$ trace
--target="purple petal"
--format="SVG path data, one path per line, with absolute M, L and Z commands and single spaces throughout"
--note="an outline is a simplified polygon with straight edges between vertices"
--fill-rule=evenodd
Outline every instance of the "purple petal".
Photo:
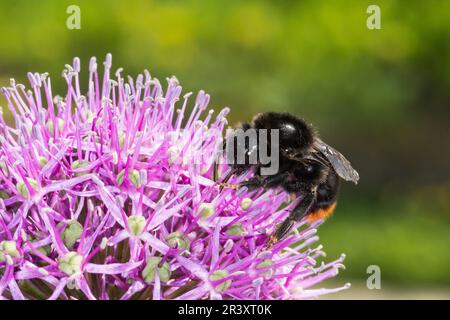
M 138 267 L 142 264 L 143 261 L 137 261 L 139 262 L 129 263 L 117 263 L 107 264 L 99 265 L 101 264 L 86 263 L 85 268 L 86 272 L 98 274 L 118 274 L 125 273 L 129 272 Z

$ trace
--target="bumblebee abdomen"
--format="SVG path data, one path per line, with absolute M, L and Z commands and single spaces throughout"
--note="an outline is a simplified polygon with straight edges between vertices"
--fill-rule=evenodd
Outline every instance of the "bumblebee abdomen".
M 338 203 L 334 202 L 322 208 L 316 208 L 312 211 L 307 214 L 307 218 L 309 223 L 311 223 L 315 221 L 320 219 L 325 220 L 331 216 L 335 209 L 337 204 Z

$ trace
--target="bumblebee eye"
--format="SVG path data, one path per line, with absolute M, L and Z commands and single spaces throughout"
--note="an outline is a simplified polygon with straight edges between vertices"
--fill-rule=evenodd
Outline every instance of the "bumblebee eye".
M 305 169 L 307 173 L 313 173 L 314 169 L 315 168 L 311 165 L 306 165 Z

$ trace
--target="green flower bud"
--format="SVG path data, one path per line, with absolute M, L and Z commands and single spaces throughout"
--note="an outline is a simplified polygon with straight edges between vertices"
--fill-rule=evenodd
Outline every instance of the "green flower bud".
M 40 156 L 38 159 L 38 161 L 40 168 L 43 168 L 48 162 L 47 158 L 43 157 L 44 156 Z
M 45 245 L 47 246 L 42 246 L 37 248 L 38 251 L 44 255 L 47 256 L 51 253 L 51 246 L 49 245 Z
M 53 122 L 52 120 L 48 120 L 46 124 L 46 128 L 47 128 L 49 132 L 53 134 L 54 130 Z
M 19 194 L 23 196 L 24 198 L 28 198 L 29 197 L 29 193 L 26 185 L 24 181 L 20 181 L 16 184 L 16 188 Z M 31 178 L 26 178 L 29 184 L 35 191 L 38 189 L 38 185 L 37 181 Z
M 236 223 L 232 225 L 231 225 L 226 232 L 228 235 L 233 236 L 239 236 L 245 234 L 245 230 L 242 225 L 241 223 Z
M 62 239 L 67 248 L 71 249 L 78 239 L 80 239 L 81 235 L 83 231 L 83 227 L 78 221 L 74 220 L 70 220 L 62 233 Z
M 81 266 L 83 258 L 82 256 L 75 252 L 68 252 L 64 257 L 60 259 L 58 265 L 60 270 L 70 276 L 81 273 Z
M 142 272 L 142 276 L 145 282 L 147 283 L 151 283 L 154 281 L 155 277 L 156 269 L 158 270 L 158 274 L 159 278 L 162 282 L 166 282 L 170 279 L 171 275 L 171 271 L 170 266 L 168 262 L 164 262 L 160 267 L 160 263 L 162 259 L 161 257 L 150 257 L 147 262 L 146 266 Z
M 71 169 L 74 170 L 75 170 L 89 166 L 91 164 L 88 161 L 84 160 L 75 160 L 71 165 Z M 86 173 L 87 172 L 77 172 L 76 171 L 75 176 L 80 176 Z
M 47 121 L 46 126 L 49 132 L 52 134 L 54 133 L 54 125 L 52 120 L 51 119 Z M 61 133 L 62 131 L 64 126 L 64 122 L 61 118 L 57 118 L 58 128 Z
M 122 185 L 124 178 L 125 169 L 121 171 L 120 171 L 117 176 L 116 180 L 119 186 Z
M 267 269 L 267 271 L 262 272 L 262 275 L 267 276 L 271 276 L 273 272 L 271 268 L 273 265 L 273 261 L 269 259 L 265 259 L 256 266 L 256 269 Z
M 215 208 L 213 204 L 209 203 L 202 203 L 199 207 L 197 213 L 197 215 L 201 214 L 201 220 L 205 220 L 207 219 L 215 213 Z
M 133 170 L 130 170 L 128 176 L 130 181 L 134 184 L 136 188 L 140 188 L 141 185 L 139 171 L 135 169 L 131 169 Z
M 188 238 L 184 236 L 181 232 L 172 232 L 167 236 L 166 240 L 168 245 L 173 248 L 185 249 L 186 251 L 189 247 L 190 243 Z
M 130 216 L 127 220 L 128 226 L 131 234 L 138 236 L 143 232 L 146 224 L 146 220 L 145 217 L 141 216 L 137 216 L 133 215 L 135 216 Z
M 252 199 L 248 198 L 244 198 L 241 202 L 240 207 L 242 210 L 246 210 L 251 206 L 253 202 Z
M 19 257 L 20 255 L 17 249 L 15 241 L 3 241 L 3 248 L 4 252 L 5 252 L 13 257 Z
M 131 169 L 128 173 L 128 177 L 129 181 L 134 184 L 136 188 L 139 188 L 141 185 L 140 176 L 139 171 L 135 169 Z M 116 180 L 119 186 L 121 186 L 123 183 L 124 179 L 125 169 L 124 169 L 118 173 Z
M 210 281 L 217 281 L 222 279 L 228 276 L 229 275 L 228 271 L 224 270 L 217 270 L 213 272 L 210 277 Z M 220 291 L 224 291 L 230 287 L 232 282 L 231 280 L 228 280 L 224 282 L 219 283 L 221 284 L 216 285 L 215 289 L 220 292 Z
M 125 141 L 125 134 L 122 132 L 120 132 L 119 135 L 119 144 L 120 148 L 123 148 Z
M 71 165 L 71 168 L 74 170 L 88 166 L 90 163 L 88 161 L 84 160 L 78 160 L 74 161 Z
M 8 199 L 10 196 L 6 191 L 0 190 L 0 198 L 3 199 Z
M 7 240 L 0 242 L 0 262 L 5 262 L 8 256 L 16 258 L 20 257 L 20 253 L 17 249 L 17 245 L 15 241 L 10 240 Z
M 8 173 L 8 168 L 5 162 L 4 161 L 0 161 L 0 168 L 5 176 L 8 177 L 9 171 Z

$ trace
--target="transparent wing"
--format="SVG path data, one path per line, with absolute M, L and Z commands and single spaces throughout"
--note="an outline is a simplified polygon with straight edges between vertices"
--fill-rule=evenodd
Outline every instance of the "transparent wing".
M 357 171 L 353 168 L 348 160 L 338 151 L 325 143 L 320 139 L 316 137 L 313 144 L 314 149 L 322 153 L 328 160 L 331 164 L 338 175 L 342 178 L 347 181 L 353 181 L 356 185 L 359 179 L 359 175 Z

